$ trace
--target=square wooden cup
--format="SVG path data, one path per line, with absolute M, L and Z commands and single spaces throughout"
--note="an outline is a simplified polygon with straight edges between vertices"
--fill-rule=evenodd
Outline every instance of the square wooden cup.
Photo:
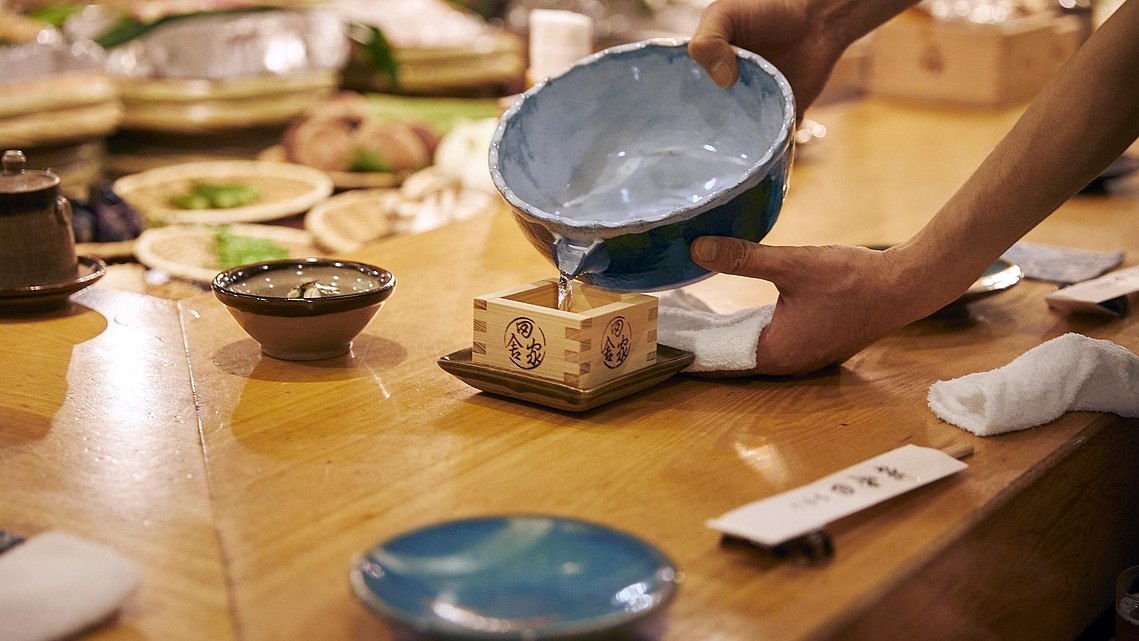
M 557 279 L 548 279 L 474 298 L 472 362 L 553 380 L 582 389 L 588 389 L 655 364 L 657 356 L 657 324 L 658 298 L 646 294 L 613 292 L 575 282 L 569 311 L 558 310 L 557 301 Z

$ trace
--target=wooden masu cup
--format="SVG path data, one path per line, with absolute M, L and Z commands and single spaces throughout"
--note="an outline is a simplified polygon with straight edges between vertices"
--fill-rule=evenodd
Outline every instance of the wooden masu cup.
M 651 365 L 656 362 L 658 298 L 647 294 L 611 292 L 575 281 L 569 311 L 559 311 L 557 301 L 557 279 L 548 279 L 474 298 L 472 362 L 488 365 L 557 381 L 581 389 L 588 389 Z

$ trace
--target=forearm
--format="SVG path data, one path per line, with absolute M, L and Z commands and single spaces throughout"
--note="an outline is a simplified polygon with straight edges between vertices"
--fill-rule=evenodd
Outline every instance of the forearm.
M 1031 104 L 1019 121 L 962 187 L 915 238 L 902 249 L 933 271 L 919 277 L 937 279 L 945 297 L 955 296 L 1004 251 L 1094 178 L 1139 136 L 1139 0 L 1129 0 L 1093 35 Z

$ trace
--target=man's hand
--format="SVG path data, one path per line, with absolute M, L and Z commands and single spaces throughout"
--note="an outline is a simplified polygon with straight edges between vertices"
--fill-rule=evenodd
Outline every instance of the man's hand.
M 908 272 L 895 250 L 878 251 L 856 246 L 791 247 L 768 246 L 727 237 L 701 237 L 692 242 L 691 255 L 697 263 L 709 270 L 768 280 L 781 292 L 771 322 L 761 333 L 757 348 L 757 367 L 752 371 L 727 373 L 723 375 L 803 375 L 845 360 L 874 341 L 909 323 L 937 310 L 945 302 L 935 297 L 912 296 L 913 287 L 902 287 L 898 276 Z
M 810 4 L 801 0 L 716 0 L 703 11 L 698 27 L 689 44 L 689 54 L 719 86 L 727 88 L 738 79 L 738 68 L 731 44 L 755 52 L 773 64 L 788 78 L 795 96 L 798 118 L 819 95 L 845 45 L 834 40 L 831 34 L 824 30 L 821 17 L 813 14 Z

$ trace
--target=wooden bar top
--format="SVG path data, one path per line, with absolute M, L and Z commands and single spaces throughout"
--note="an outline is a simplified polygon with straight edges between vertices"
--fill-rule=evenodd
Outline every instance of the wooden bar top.
M 143 590 L 118 619 L 92 633 L 98 639 L 199 638 L 364 640 L 394 638 L 353 596 L 346 577 L 352 558 L 377 542 L 416 527 L 460 517 L 507 513 L 542 513 L 581 518 L 631 532 L 660 547 L 684 573 L 678 596 L 664 614 L 634 636 L 658 640 L 957 639 L 1071 639 L 1111 602 L 1112 580 L 1121 568 L 1137 562 L 1139 420 L 1088 412 L 1070 413 L 1040 428 L 981 439 L 939 420 L 925 404 L 930 383 L 1000 366 L 1040 343 L 1069 331 L 1110 339 L 1139 353 L 1139 320 L 1067 315 L 1048 309 L 1043 298 L 1055 285 L 1029 280 L 953 315 L 915 322 L 833 369 L 802 379 L 756 378 L 720 381 L 680 375 L 652 389 L 584 413 L 562 412 L 478 392 L 437 367 L 437 358 L 470 345 L 473 297 L 556 275 L 503 211 L 420 234 L 381 241 L 346 257 L 390 268 L 399 280 L 393 295 L 347 356 L 306 363 L 267 358 L 210 293 L 175 303 L 94 289 L 76 295 L 70 312 L 60 317 L 0 321 L 6 395 L 0 403 L 0 528 L 28 532 L 73 527 L 135 555 L 147 570 Z M 785 208 L 767 242 L 887 244 L 903 240 L 922 225 L 1015 120 L 1015 112 L 943 112 L 861 101 L 818 108 L 808 115 L 829 126 L 828 136 L 800 150 Z M 974 448 L 965 471 L 832 525 L 837 555 L 827 564 L 813 565 L 723 543 L 705 521 L 746 503 L 789 489 L 907 443 Z M 1077 196 L 1027 238 L 1087 249 L 1139 251 L 1139 181 L 1132 178 L 1104 196 Z M 719 275 L 692 288 L 724 311 L 775 300 L 766 283 Z
M 62 530 L 116 550 L 141 564 L 143 588 L 127 605 L 114 625 L 96 629 L 91 638 L 213 639 L 222 641 L 234 638 L 221 551 L 217 542 L 194 400 L 177 303 L 120 291 L 92 288 L 73 298 L 69 306 L 48 315 L 0 316 L 0 529 L 28 537 L 50 530 Z

